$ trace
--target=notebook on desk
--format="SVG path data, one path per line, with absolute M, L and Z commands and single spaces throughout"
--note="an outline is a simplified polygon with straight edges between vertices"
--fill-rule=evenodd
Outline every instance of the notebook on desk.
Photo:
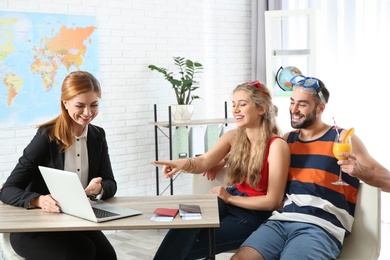
M 66 171 L 40 166 L 38 167 L 52 196 L 57 202 L 61 209 L 61 212 L 95 222 L 102 222 L 142 214 L 142 212 L 114 205 L 103 201 L 93 202 L 88 199 L 77 174 L 73 172 Z

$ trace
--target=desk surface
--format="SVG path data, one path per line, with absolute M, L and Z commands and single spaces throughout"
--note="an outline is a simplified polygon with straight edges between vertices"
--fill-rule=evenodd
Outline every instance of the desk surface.
M 189 228 L 197 227 L 198 228 L 208 228 L 219 227 L 219 223 L 217 199 L 217 195 L 206 194 L 202 195 L 178 195 L 156 196 L 143 196 L 115 197 L 105 201 L 140 211 L 144 214 L 116 220 L 113 220 L 101 223 L 96 223 L 65 214 L 48 213 L 38 209 L 33 209 L 29 210 L 0 203 L 0 232 L 29 232 L 52 231 L 91 230 L 131 230 L 154 229 Z M 182 220 L 178 214 L 172 222 L 155 222 L 149 221 L 152 215 L 154 210 L 159 207 L 178 208 L 179 203 L 200 205 L 202 213 L 202 220 Z

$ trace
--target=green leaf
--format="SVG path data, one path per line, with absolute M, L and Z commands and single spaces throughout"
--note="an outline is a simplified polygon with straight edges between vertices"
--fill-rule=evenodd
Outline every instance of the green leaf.
M 199 82 L 195 81 L 195 75 L 203 71 L 203 65 L 198 62 L 193 62 L 192 60 L 181 57 L 173 57 L 174 61 L 174 65 L 178 68 L 178 74 L 180 75 L 180 79 L 174 78 L 173 72 L 168 72 L 166 68 L 160 67 L 153 65 L 149 65 L 148 68 L 156 71 L 164 75 L 165 79 L 171 83 L 173 89 L 174 89 L 178 105 L 179 104 L 191 104 L 192 101 L 201 97 L 195 95 L 191 95 L 192 91 L 193 91 L 199 88 Z

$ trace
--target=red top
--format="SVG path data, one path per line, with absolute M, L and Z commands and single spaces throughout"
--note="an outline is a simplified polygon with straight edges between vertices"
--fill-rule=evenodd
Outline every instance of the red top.
M 276 137 L 271 138 L 267 147 L 262 169 L 261 174 L 262 176 L 258 186 L 258 190 L 253 189 L 244 179 L 244 182 L 240 184 L 236 184 L 236 187 L 240 192 L 245 193 L 249 196 L 257 196 L 266 195 L 267 193 L 268 182 L 269 170 L 268 158 L 270 145 L 272 144 L 272 142 L 278 138 L 282 138 L 278 136 L 274 136 Z

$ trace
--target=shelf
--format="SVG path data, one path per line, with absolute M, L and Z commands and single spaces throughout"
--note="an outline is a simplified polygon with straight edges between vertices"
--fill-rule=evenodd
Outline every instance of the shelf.
M 165 121 L 157 121 L 157 104 L 154 105 L 154 121 L 148 123 L 154 126 L 155 130 L 154 129 L 155 135 L 155 160 L 158 161 L 159 159 L 159 148 L 158 135 L 159 131 L 167 137 L 169 141 L 169 160 L 173 160 L 173 143 L 172 141 L 173 137 L 172 128 L 182 126 L 210 125 L 217 125 L 221 123 L 222 127 L 226 126 L 230 123 L 235 123 L 235 120 L 232 118 L 227 118 L 227 103 L 225 100 L 225 108 L 224 110 L 225 114 L 225 118 L 210 119 L 206 119 L 194 120 L 179 122 L 174 122 L 173 120 Z M 156 175 L 156 196 L 162 195 L 160 194 L 159 179 L 159 167 L 155 167 Z M 170 188 L 170 194 L 173 195 L 173 179 L 171 179 L 169 184 Z M 171 119 L 171 108 L 169 105 L 168 112 L 168 118 Z M 168 132 L 168 135 L 165 134 L 161 128 L 167 128 Z
M 165 127 L 167 128 L 171 126 L 182 126 L 201 125 L 205 125 L 220 124 L 235 123 L 235 120 L 232 118 L 222 118 L 218 119 L 207 119 L 193 120 L 186 122 L 176 122 L 172 121 L 170 125 L 170 123 L 169 121 L 165 121 L 149 122 L 149 124 L 150 124 L 161 127 Z
M 306 76 L 316 76 L 316 59 L 317 37 L 316 30 L 317 28 L 316 9 L 300 9 L 298 10 L 283 10 L 265 11 L 265 45 L 266 67 L 266 84 L 268 88 L 272 89 L 272 93 L 276 96 L 289 96 L 292 92 L 283 92 L 277 84 L 275 78 L 278 72 L 281 67 L 293 66 L 298 68 Z
M 303 55 L 310 55 L 311 53 L 310 49 L 299 49 L 295 50 L 274 50 L 274 56 L 291 56 L 298 55 L 296 56 Z

